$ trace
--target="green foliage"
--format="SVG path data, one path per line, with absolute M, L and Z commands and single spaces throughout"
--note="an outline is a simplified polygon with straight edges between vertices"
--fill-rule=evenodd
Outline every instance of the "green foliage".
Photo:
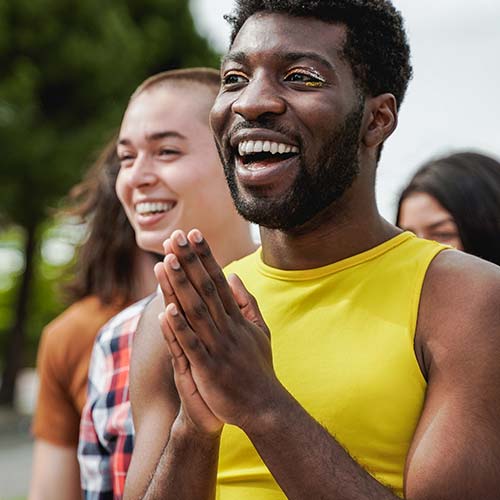
M 41 332 L 45 326 L 61 312 L 67 305 L 64 299 L 63 285 L 71 276 L 71 262 L 60 265 L 55 265 L 44 259 L 41 252 L 37 250 L 34 262 L 35 271 L 32 284 L 29 307 L 30 313 L 26 320 L 26 343 L 24 355 L 24 365 L 34 366 L 36 358 L 36 353 Z M 5 353 L 7 349 L 8 335 L 10 327 L 14 320 L 15 306 L 22 269 L 18 272 L 6 272 L 0 273 L 0 321 L 0 352 Z M 22 231 L 10 231 L 0 234 L 0 248 L 9 248 L 17 251 L 21 249 Z M 42 244 L 53 238 L 53 224 L 43 224 L 40 229 L 40 234 L 39 238 Z M 0 368 L 4 368 L 2 360 L 0 358 Z
M 18 228 L 12 227 L 9 230 L 0 232 L 0 352 L 4 352 L 7 332 L 13 322 L 15 309 L 15 298 L 18 286 L 18 278 L 23 270 L 22 259 L 22 245 L 23 231 Z
M 55 266 L 49 263 L 43 258 L 41 253 L 37 252 L 34 267 L 35 271 L 30 298 L 29 309 L 30 313 L 27 318 L 26 327 L 26 335 L 27 341 L 24 356 L 24 364 L 28 366 L 34 366 L 36 358 L 36 354 L 40 335 L 44 327 L 61 312 L 67 305 L 62 298 L 62 289 L 61 284 L 68 279 L 70 273 L 70 269 L 67 265 L 61 266 Z M 47 231 L 44 231 L 44 235 L 41 240 L 46 239 Z
M 85 169 L 117 129 L 129 96 L 141 81 L 151 74 L 173 68 L 195 66 L 218 66 L 218 58 L 201 36 L 196 33 L 187 0 L 86 0 L 82 1 L 54 0 L 0 0 L 0 143 L 3 151 L 0 166 L 0 228 L 39 228 L 71 186 L 80 180 Z M 28 337 L 36 340 L 42 327 L 60 311 L 62 306 L 54 291 L 59 280 L 58 271 L 42 260 L 38 248 L 26 322 Z M 20 275 L 11 274 L 6 279 L 11 280 L 11 286 L 0 286 L 0 353 L 5 353 L 6 333 L 13 321 Z M 14 239 L 18 248 L 23 249 L 23 231 L 19 231 Z M 30 342 L 29 360 L 33 358 L 34 343 Z

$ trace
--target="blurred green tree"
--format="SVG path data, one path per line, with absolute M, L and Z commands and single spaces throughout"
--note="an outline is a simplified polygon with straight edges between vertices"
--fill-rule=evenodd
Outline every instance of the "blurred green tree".
M 3 369 L 0 403 L 11 403 L 16 374 L 23 363 L 26 321 L 32 313 L 30 300 L 41 225 L 48 215 L 48 207 L 54 207 L 70 186 L 80 179 L 85 166 L 89 164 L 93 155 L 111 136 L 118 125 L 128 97 L 141 80 L 153 73 L 167 69 L 192 66 L 217 66 L 217 57 L 208 44 L 195 30 L 188 4 L 185 0 L 86 0 L 81 2 L 64 0 L 0 0 L 0 139 L 3 157 L 0 166 L 0 221 L 4 226 L 13 225 L 22 228 L 25 265 L 16 288 L 12 325 L 3 358 Z

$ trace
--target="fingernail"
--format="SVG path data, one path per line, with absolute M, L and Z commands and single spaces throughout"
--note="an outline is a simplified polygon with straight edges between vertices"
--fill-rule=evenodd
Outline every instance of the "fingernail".
M 183 232 L 179 231 L 176 236 L 176 240 L 179 246 L 186 246 L 187 244 L 187 240 Z
M 169 313 L 173 316 L 177 316 L 178 314 L 178 310 L 175 304 L 174 303 L 170 303 L 168 306 Z
M 180 264 L 176 256 L 172 254 L 171 253 L 171 257 L 169 257 L 169 263 L 170 267 L 174 270 L 179 270 L 180 268 Z
M 164 312 L 162 312 L 158 315 L 158 319 L 160 323 L 163 322 L 164 316 L 165 315 Z
M 163 243 L 163 247 L 165 252 L 169 251 L 171 245 L 170 244 L 170 238 L 167 238 Z
M 195 243 L 199 244 L 203 241 L 203 237 L 200 231 L 196 229 L 193 229 L 191 233 L 194 241 L 195 241 Z

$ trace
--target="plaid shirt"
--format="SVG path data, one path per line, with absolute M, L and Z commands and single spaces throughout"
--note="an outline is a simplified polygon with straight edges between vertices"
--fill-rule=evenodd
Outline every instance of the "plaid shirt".
M 84 407 L 81 420 L 78 453 L 83 493 L 86 500 L 122 499 L 126 475 L 130 463 L 133 446 L 134 432 L 129 399 L 129 370 L 133 337 L 144 309 L 156 293 L 130 306 L 111 319 L 101 330 L 95 342 L 90 363 L 87 401 Z

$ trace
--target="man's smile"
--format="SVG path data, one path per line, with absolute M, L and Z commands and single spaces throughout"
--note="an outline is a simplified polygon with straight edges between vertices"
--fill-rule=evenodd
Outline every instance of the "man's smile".
M 244 183 L 248 182 L 253 183 L 258 179 L 258 183 L 274 182 L 274 175 L 278 172 L 283 175 L 282 169 L 289 167 L 289 160 L 299 156 L 300 148 L 293 140 L 289 139 L 283 134 L 275 132 L 271 130 L 260 129 L 258 130 L 243 130 L 235 134 L 230 141 L 231 147 L 231 151 L 235 159 L 235 163 L 237 175 Z M 266 174 L 261 170 L 269 170 Z M 259 171 L 258 175 L 254 174 Z
M 298 147 L 283 143 L 264 141 L 259 140 L 255 141 L 250 140 L 240 142 L 238 146 L 238 151 L 239 155 L 245 158 L 252 155 L 260 153 L 269 153 L 272 155 L 281 155 L 291 153 L 298 153 L 299 149 Z
M 298 152 L 290 152 L 281 154 L 268 152 L 253 153 L 235 156 L 235 170 L 236 176 L 240 183 L 247 186 L 255 185 L 266 186 L 288 185 L 297 174 L 300 167 L 299 157 Z M 285 181 L 289 177 L 289 182 Z

